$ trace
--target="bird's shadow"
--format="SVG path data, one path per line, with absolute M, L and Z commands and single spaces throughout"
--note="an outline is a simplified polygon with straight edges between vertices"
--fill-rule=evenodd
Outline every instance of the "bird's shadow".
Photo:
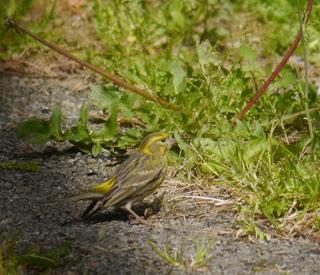
M 125 209 L 121 208 L 115 208 L 115 209 L 103 211 L 96 214 L 92 217 L 89 219 L 81 220 L 84 222 L 88 224 L 93 224 L 114 221 L 118 221 L 129 222 L 131 219 L 131 215 Z M 146 202 L 142 202 L 132 207 L 132 210 L 139 216 L 144 218 L 153 215 L 157 214 L 160 211 L 161 207 L 161 202 L 159 198 L 154 199 L 151 203 Z

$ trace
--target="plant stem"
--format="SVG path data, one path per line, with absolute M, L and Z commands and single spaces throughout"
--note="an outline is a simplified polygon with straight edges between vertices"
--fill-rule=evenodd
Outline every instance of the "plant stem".
M 100 68 L 89 63 L 84 61 L 65 50 L 52 43 L 45 40 L 17 24 L 14 20 L 9 18 L 5 21 L 5 25 L 10 28 L 10 27 L 29 36 L 50 48 L 51 49 L 87 68 L 105 77 L 118 86 L 126 89 L 145 98 L 158 104 L 166 108 L 178 111 L 182 109 L 180 107 L 167 101 L 157 97 L 147 92 L 146 90 L 130 84 L 125 81 L 117 76 L 110 73 Z
M 305 99 L 304 104 L 307 118 L 308 124 L 311 140 L 313 140 L 314 136 L 313 130 L 312 121 L 310 114 L 309 105 L 309 88 L 308 69 L 307 48 L 305 35 L 304 28 L 304 24 L 303 19 L 302 12 L 299 0 L 296 0 L 298 11 L 300 27 L 300 31 L 302 35 L 302 44 L 303 48 L 304 66 L 304 93 Z
M 293 53 L 297 47 L 301 39 L 302 35 L 302 31 L 300 30 L 293 41 L 291 45 L 287 51 L 284 55 L 282 59 L 275 69 L 267 79 L 261 87 L 253 97 L 248 101 L 246 105 L 238 114 L 234 119 L 234 126 L 236 125 L 236 121 L 242 119 L 245 115 L 253 106 L 266 91 L 267 89 L 273 81 L 279 74 L 282 69 L 286 64 Z M 313 4 L 313 0 L 308 0 L 307 7 L 307 11 L 306 15 L 304 19 L 305 24 L 306 24 L 311 14 Z

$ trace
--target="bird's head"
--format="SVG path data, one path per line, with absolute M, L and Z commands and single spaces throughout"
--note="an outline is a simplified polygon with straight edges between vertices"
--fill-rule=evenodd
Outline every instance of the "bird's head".
M 139 151 L 144 152 L 142 153 L 151 155 L 149 154 L 165 155 L 165 154 L 170 147 L 175 143 L 175 141 L 172 137 L 171 139 L 168 134 L 163 132 L 156 132 L 158 133 L 153 133 L 146 136 L 139 147 Z

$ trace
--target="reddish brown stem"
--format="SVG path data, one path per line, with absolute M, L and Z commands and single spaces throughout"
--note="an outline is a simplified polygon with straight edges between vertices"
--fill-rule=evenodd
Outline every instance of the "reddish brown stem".
M 234 119 L 234 124 L 235 124 L 237 120 L 241 120 L 244 116 L 253 106 L 258 100 L 266 91 L 267 89 L 273 81 L 279 74 L 282 69 L 286 64 L 293 53 L 297 47 L 302 37 L 302 31 L 300 30 L 293 41 L 291 45 L 285 54 L 280 62 L 275 69 L 267 79 L 261 87 L 253 97 L 248 101 L 246 105 L 239 113 Z M 311 14 L 313 4 L 313 0 L 308 0 L 304 22 L 307 23 Z
M 87 68 L 105 77 L 118 86 L 124 88 L 128 90 L 160 105 L 167 108 L 178 111 L 182 109 L 178 106 L 167 101 L 152 95 L 143 89 L 128 83 L 122 79 L 108 72 L 89 63 L 82 60 L 56 45 L 43 39 L 35 34 L 20 26 L 12 19 L 7 19 L 5 23 L 6 26 L 14 28 L 16 30 L 28 35 L 36 40 L 64 56 L 76 62 L 82 66 Z

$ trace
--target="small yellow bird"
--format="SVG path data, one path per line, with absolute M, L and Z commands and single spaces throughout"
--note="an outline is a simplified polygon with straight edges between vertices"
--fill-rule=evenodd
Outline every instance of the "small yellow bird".
M 135 217 L 141 224 L 146 222 L 136 214 L 130 207 L 137 202 L 141 201 L 156 190 L 161 184 L 166 176 L 167 166 L 166 153 L 175 141 L 173 138 L 169 138 L 168 134 L 163 132 L 148 134 L 143 140 L 137 151 L 130 155 L 128 159 L 118 167 L 114 174 L 106 181 L 95 186 L 87 192 L 70 198 L 74 201 L 83 200 L 90 200 L 92 201 L 83 214 L 82 218 L 86 219 L 92 216 L 103 208 L 107 208 L 113 206 L 118 207 L 122 207 Z

